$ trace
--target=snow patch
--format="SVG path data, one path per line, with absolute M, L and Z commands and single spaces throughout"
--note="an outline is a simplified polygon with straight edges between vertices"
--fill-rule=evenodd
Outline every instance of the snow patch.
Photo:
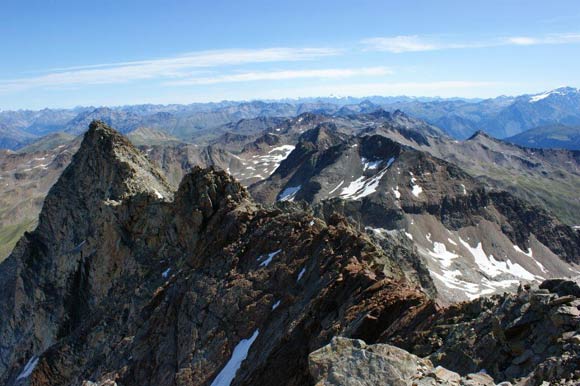
M 386 173 L 390 164 L 383 169 L 378 173 L 371 177 L 366 179 L 364 176 L 359 177 L 358 179 L 352 182 L 346 187 L 341 190 L 340 197 L 345 199 L 349 199 L 356 200 L 367 196 L 375 192 L 379 185 L 381 180 Z
M 419 197 L 419 196 L 422 192 L 423 191 L 421 186 L 417 185 L 413 185 L 412 188 L 412 193 L 415 197 Z
M 230 359 L 211 384 L 211 386 L 229 386 L 235 378 L 237 372 L 241 366 L 242 363 L 247 357 L 249 350 L 259 334 L 259 329 L 257 329 L 249 339 L 242 339 L 234 349 Z
M 334 189 L 329 192 L 329 194 L 332 194 L 333 193 L 344 184 L 344 180 L 342 180 Z
M 524 252 L 519 246 L 515 245 L 513 245 L 514 249 L 518 252 L 526 255 L 530 257 L 531 258 L 533 258 L 533 252 L 530 247 L 529 249 L 528 247 L 528 252 Z
M 267 259 L 260 263 L 260 267 L 267 267 L 271 262 L 273 258 L 274 257 L 283 250 L 281 249 L 278 250 L 270 253 L 269 252 Z
M 546 268 L 536 259 L 533 256 L 533 252 L 530 246 L 528 249 L 528 252 L 524 252 L 519 246 L 515 245 L 513 245 L 514 249 L 518 252 L 526 255 L 533 259 L 534 263 L 539 267 L 543 274 L 548 272 Z
M 378 169 L 380 165 L 385 161 L 381 160 L 369 161 L 364 157 L 360 159 L 363 165 L 363 171 L 370 170 L 374 170 Z M 390 159 L 386 161 L 386 165 L 385 168 L 389 168 L 396 158 L 392 157 Z
M 445 244 L 438 242 L 433 242 L 433 251 L 428 251 L 428 254 L 436 259 L 440 263 L 441 267 L 447 269 L 452 265 L 453 260 L 459 257 L 459 255 L 447 250 Z
M 303 269 L 299 272 L 296 282 L 299 282 L 302 278 L 306 271 L 306 268 L 301 268 Z
M 392 189 L 394 194 L 396 198 L 397 199 L 398 199 L 402 196 L 401 195 L 399 191 L 399 186 L 396 186 L 396 187 Z
M 280 305 L 281 301 L 279 300 L 277 301 L 273 304 L 271 310 L 272 308 L 272 311 L 276 309 Z
M 162 277 L 165 278 L 167 278 L 171 270 L 171 268 L 166 269 L 162 274 Z
M 414 177 L 412 172 L 408 172 L 411 176 L 411 181 L 412 193 L 414 196 L 418 198 L 420 194 L 421 194 L 423 190 L 422 187 L 416 184 L 416 178 Z
M 472 300 L 478 297 L 482 294 L 480 289 L 478 285 L 473 283 L 467 282 L 458 278 L 461 276 L 461 272 L 459 270 L 449 271 L 444 270 L 442 275 L 436 272 L 430 271 L 431 275 L 442 283 L 448 288 L 462 291 L 468 298 L 468 299 Z
M 279 196 L 278 201 L 293 201 L 296 195 L 301 188 L 301 184 L 300 186 L 286 188 Z
M 289 145 L 283 145 L 270 149 L 268 153 L 264 155 L 255 155 L 251 158 L 256 158 L 251 162 L 255 165 L 261 167 L 263 172 L 268 176 L 270 176 L 290 154 L 294 150 L 295 146 Z M 265 179 L 261 174 L 257 174 L 251 177 L 258 178 Z M 245 169 L 251 170 L 255 170 L 255 168 L 250 166 Z
M 39 359 L 37 356 L 33 356 L 27 363 L 22 371 L 18 376 L 16 379 L 16 381 L 27 378 L 31 375 L 38 363 Z
M 461 271 L 457 270 L 452 271 L 444 270 L 442 275 L 432 271 L 430 272 L 433 277 L 437 279 L 448 288 L 452 289 L 459 290 L 470 300 L 483 296 L 492 294 L 498 290 L 505 289 L 519 284 L 519 280 L 509 280 L 491 281 L 485 278 L 478 284 L 473 283 L 460 279 Z
M 370 170 L 375 170 L 379 167 L 382 162 L 382 160 L 371 161 L 367 161 L 364 157 L 360 159 L 363 165 L 363 171 Z
M 295 146 L 291 145 L 283 145 L 272 149 L 267 153 L 270 154 L 274 152 L 281 152 L 285 154 L 286 154 L 286 158 L 295 148 Z
M 519 278 L 527 280 L 535 280 L 536 276 L 526 270 L 520 265 L 516 263 L 512 263 L 511 260 L 501 261 L 495 259 L 493 255 L 486 255 L 483 249 L 481 241 L 480 243 L 479 241 L 476 247 L 472 247 L 466 242 L 463 239 L 459 238 L 460 243 L 471 253 L 481 271 L 493 277 L 495 277 L 503 273 L 506 273 Z
M 552 95 L 564 95 L 564 93 L 557 91 L 553 90 L 555 91 L 551 91 L 536 95 L 531 97 L 529 101 L 531 103 L 535 103 L 544 99 Z

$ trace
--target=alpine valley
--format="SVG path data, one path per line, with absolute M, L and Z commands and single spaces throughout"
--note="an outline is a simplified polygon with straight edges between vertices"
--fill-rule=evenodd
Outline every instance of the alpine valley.
M 0 385 L 35 385 L 123 386 L 360 385 L 579 385 L 580 373 L 580 154 L 577 128 L 580 123 L 580 90 L 566 87 L 538 94 L 480 100 L 400 97 L 316 98 L 294 100 L 7 111 L 0 112 L 0 333 Z

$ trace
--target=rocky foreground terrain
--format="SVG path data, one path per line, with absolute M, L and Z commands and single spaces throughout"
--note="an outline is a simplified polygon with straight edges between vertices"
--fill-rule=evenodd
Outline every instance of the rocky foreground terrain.
M 507 382 L 518 385 L 573 384 L 580 382 L 579 356 L 580 288 L 575 281 L 554 279 L 522 286 L 516 294 L 499 294 L 443 307 L 436 287 L 412 244 L 392 241 L 405 234 L 380 236 L 348 218 L 348 211 L 315 210 L 303 203 L 282 200 L 266 205 L 256 203 L 245 188 L 224 170 L 194 167 L 175 189 L 153 162 L 116 131 L 101 122 L 93 122 L 75 155 L 45 199 L 35 231 L 25 233 L 0 269 L 0 385 L 163 385 L 437 385 L 492 385 Z M 430 165 L 430 173 L 454 173 L 472 194 L 478 195 L 476 183 L 453 167 L 392 143 L 385 151 L 397 154 L 387 167 L 405 166 Z M 550 232 L 546 243 L 559 253 L 560 264 L 575 264 L 577 235 L 544 213 L 536 216 Z M 316 151 L 330 150 L 337 139 L 344 140 L 343 134 L 327 133 L 320 128 L 302 135 L 315 140 Z M 401 190 L 401 208 L 408 207 L 404 200 L 415 200 L 414 185 L 430 186 L 423 174 L 415 173 L 417 179 Z M 518 200 L 505 198 L 490 203 L 497 218 Z M 351 140 L 348 145 L 366 149 L 364 138 Z M 302 152 L 306 141 L 288 156 L 289 163 Z M 364 178 L 376 179 L 374 170 Z M 353 167 L 362 161 L 355 157 Z

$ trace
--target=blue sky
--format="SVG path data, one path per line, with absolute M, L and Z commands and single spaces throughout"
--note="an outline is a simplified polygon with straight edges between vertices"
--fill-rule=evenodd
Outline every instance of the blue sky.
M 187 103 L 225 100 L 276 99 L 289 97 L 391 95 L 486 97 L 508 94 L 535 93 L 565 85 L 580 87 L 580 3 L 576 1 L 505 0 L 501 1 L 313 1 L 157 1 L 97 0 L 91 1 L 7 0 L 2 2 L 0 16 L 0 109 L 8 109 L 151 103 Z

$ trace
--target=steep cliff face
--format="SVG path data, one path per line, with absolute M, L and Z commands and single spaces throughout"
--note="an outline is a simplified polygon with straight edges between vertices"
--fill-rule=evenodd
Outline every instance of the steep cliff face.
M 99 122 L 93 122 L 77 154 L 47 196 L 36 231 L 25 234 L 10 257 L 0 265 L 0 383 L 8 385 L 83 385 L 102 384 L 135 385 L 280 385 L 301 385 L 310 383 L 307 356 L 337 334 L 370 340 L 395 334 L 420 314 L 430 314 L 436 308 L 424 293 L 405 281 L 405 274 L 395 259 L 339 217 L 331 217 L 327 223 L 292 205 L 264 208 L 253 202 L 244 188 L 223 170 L 194 168 L 183 180 L 175 193 L 150 161 L 114 130 Z

